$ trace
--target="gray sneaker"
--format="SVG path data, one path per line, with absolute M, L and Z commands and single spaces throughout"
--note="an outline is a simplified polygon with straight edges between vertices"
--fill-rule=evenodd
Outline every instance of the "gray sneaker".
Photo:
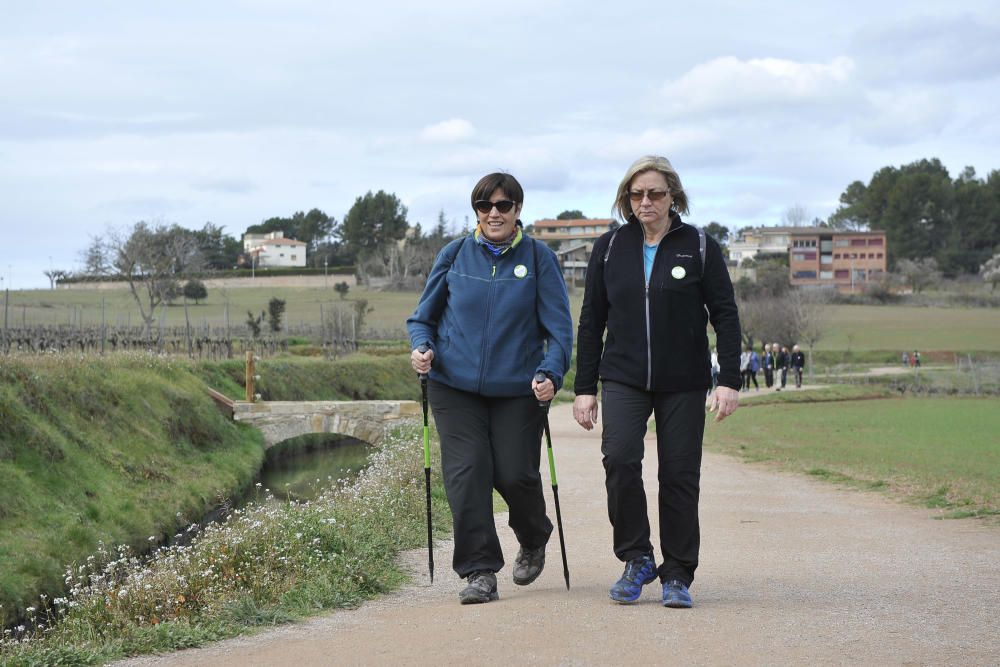
M 522 547 L 518 552 L 512 574 L 514 583 L 522 586 L 530 584 L 538 578 L 544 568 L 545 558 L 545 545 L 536 549 L 526 549 Z
M 473 604 L 484 603 L 499 599 L 499 595 L 497 591 L 497 580 L 494 572 L 484 571 L 471 573 L 467 579 L 467 585 L 459 594 L 461 604 Z

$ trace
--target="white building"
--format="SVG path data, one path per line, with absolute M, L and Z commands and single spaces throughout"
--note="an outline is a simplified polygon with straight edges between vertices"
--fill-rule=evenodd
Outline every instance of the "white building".
M 755 258 L 761 254 L 766 255 L 770 254 L 786 256 L 791 245 L 791 236 L 793 232 L 801 232 L 803 228 L 787 227 L 761 227 L 746 230 L 737 238 L 728 243 L 730 263 L 738 267 L 744 259 Z
M 243 240 L 244 250 L 251 258 L 256 268 L 296 267 L 306 267 L 306 243 L 292 239 L 285 239 L 281 230 L 265 234 L 245 234 Z

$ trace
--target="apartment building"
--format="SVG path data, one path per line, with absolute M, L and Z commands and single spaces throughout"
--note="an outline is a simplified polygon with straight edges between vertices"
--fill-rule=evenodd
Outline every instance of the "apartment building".
M 562 220 L 544 219 L 534 222 L 532 236 L 536 239 L 547 242 L 554 247 L 567 285 L 571 289 L 585 285 L 586 269 L 594 243 L 599 237 L 611 229 L 615 221 L 611 219 L 582 219 Z
M 791 285 L 806 287 L 835 287 L 842 292 L 855 292 L 863 290 L 868 283 L 877 280 L 887 269 L 886 234 L 882 231 L 842 231 L 823 228 L 797 228 L 790 234 L 789 261 Z

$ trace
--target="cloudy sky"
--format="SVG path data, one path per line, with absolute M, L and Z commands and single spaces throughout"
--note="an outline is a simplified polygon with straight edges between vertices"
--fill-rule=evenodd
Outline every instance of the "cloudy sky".
M 173 222 L 195 229 L 210 220 L 235 236 L 265 218 L 317 207 L 341 220 L 357 196 L 380 188 L 397 194 L 408 207 L 410 223 L 434 224 L 440 210 L 458 226 L 470 212 L 467 195 L 480 175 L 508 170 L 526 186 L 525 223 L 577 208 L 590 217 L 607 217 L 617 182 L 632 159 L 649 152 L 667 155 L 679 171 L 691 202 L 691 222 L 729 225 L 777 224 L 790 205 L 802 205 L 810 218 L 830 215 L 843 188 L 882 167 L 938 156 L 954 175 L 969 164 L 982 176 L 1000 165 L 1000 7 L 994 0 L 943 2 L 708 2 L 693 3 L 514 0 L 488 4 L 465 0 L 335 2 L 245 0 L 158 3 L 89 1 L 5 3 L 0 34 L 0 270 L 3 288 L 46 287 L 45 268 L 76 269 L 89 237 L 142 220 Z

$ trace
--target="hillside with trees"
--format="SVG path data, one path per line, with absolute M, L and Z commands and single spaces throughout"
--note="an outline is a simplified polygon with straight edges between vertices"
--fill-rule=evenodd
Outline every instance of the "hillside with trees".
M 881 230 L 886 232 L 889 270 L 896 270 L 901 260 L 919 261 L 933 259 L 944 276 L 979 273 L 981 268 L 1000 248 L 1000 170 L 994 170 L 984 179 L 978 177 L 972 167 L 967 167 L 954 179 L 937 158 L 920 160 L 900 167 L 886 166 L 875 172 L 867 184 L 857 181 L 850 184 L 840 196 L 840 206 L 828 219 L 827 224 L 836 229 Z

